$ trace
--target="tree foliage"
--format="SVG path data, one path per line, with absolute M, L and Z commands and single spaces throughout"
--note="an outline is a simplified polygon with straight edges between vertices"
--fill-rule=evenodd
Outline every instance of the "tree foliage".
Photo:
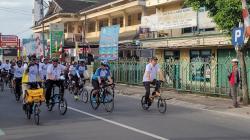
M 209 12 L 209 16 L 213 18 L 214 21 L 217 25 L 219 29 L 226 32 L 230 34 L 233 28 L 238 26 L 239 24 L 239 22 L 243 22 L 242 11 L 242 5 L 241 0 L 185 0 L 185 4 L 190 7 L 192 7 L 196 10 L 197 10 L 201 7 L 206 7 L 206 8 Z M 246 3 L 250 4 L 250 0 L 246 0 L 249 1 Z

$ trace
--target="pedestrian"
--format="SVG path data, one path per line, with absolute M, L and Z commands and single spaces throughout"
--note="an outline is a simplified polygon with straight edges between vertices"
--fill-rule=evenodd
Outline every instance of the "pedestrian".
M 231 96 L 233 101 L 233 105 L 235 108 L 239 107 L 238 101 L 237 100 L 238 88 L 240 84 L 240 72 L 238 68 L 238 60 L 236 59 L 232 59 L 232 71 L 229 73 L 228 78 L 230 86 L 230 98 Z

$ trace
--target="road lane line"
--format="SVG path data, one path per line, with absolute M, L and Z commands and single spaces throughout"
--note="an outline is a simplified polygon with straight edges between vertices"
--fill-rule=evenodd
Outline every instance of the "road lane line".
M 135 132 L 148 136 L 149 136 L 156 139 L 161 140 L 170 140 L 166 138 L 164 138 L 162 137 L 155 134 L 154 134 L 141 130 L 138 129 L 124 124 L 121 124 L 121 123 L 110 120 L 107 119 L 93 114 L 91 114 L 87 112 L 82 111 L 78 109 L 72 107 L 68 107 L 68 109 L 69 109 L 82 114 L 93 117 L 94 118 L 107 122 L 114 125 L 122 127 Z
M 5 135 L 4 130 L 3 132 L 0 128 L 0 136 L 1 136 Z

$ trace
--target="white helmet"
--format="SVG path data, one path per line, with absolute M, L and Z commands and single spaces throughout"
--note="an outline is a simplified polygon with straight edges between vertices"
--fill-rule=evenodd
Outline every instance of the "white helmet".
M 239 62 L 238 59 L 235 58 L 234 60 L 233 58 L 231 62 Z

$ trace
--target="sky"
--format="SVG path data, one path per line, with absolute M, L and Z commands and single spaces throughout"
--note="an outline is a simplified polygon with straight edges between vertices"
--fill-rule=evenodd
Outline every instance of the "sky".
M 32 16 L 33 0 L 0 0 L 0 32 L 5 35 L 18 35 L 20 39 L 21 38 L 27 38 L 31 36 L 32 34 L 32 30 L 30 29 L 32 26 Z

